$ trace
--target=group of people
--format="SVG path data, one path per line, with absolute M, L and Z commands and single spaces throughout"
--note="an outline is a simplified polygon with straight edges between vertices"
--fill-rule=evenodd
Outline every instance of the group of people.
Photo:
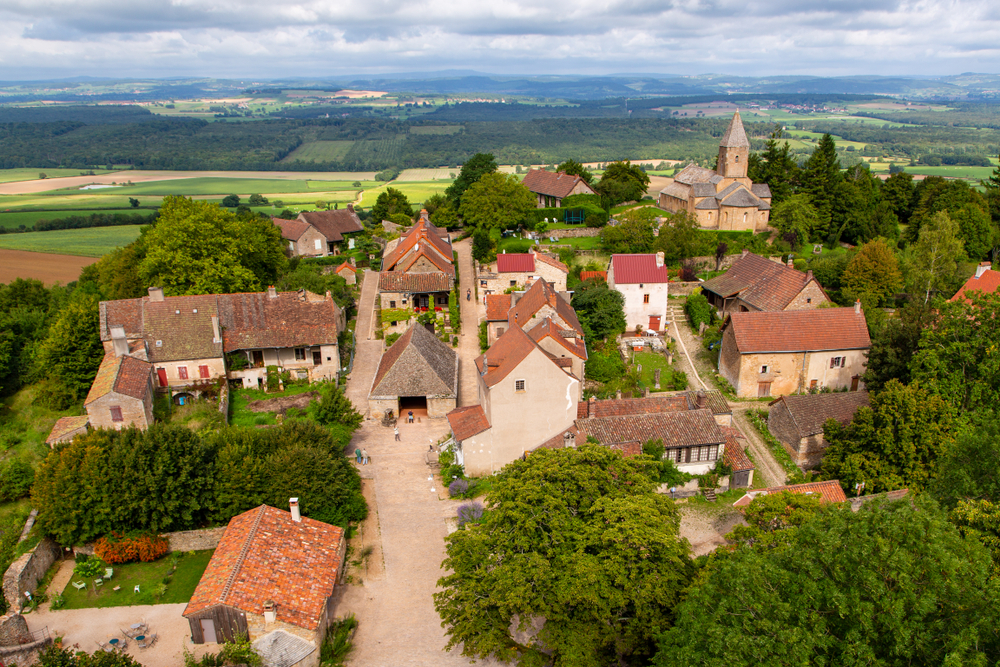
M 356 458 L 356 462 L 361 465 L 367 465 L 370 460 L 366 449 L 360 449 L 360 448 L 355 451 Z

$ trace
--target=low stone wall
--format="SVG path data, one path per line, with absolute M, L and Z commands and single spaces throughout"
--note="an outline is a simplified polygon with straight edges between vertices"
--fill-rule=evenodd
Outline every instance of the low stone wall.
M 559 239 L 566 238 L 572 238 L 596 236 L 600 236 L 600 228 L 580 227 L 578 228 L 552 230 L 548 230 L 541 235 L 547 238 L 551 237 Z
M 700 282 L 697 281 L 693 282 L 669 282 L 668 291 L 669 296 L 686 296 L 691 294 L 694 290 L 703 284 Z
M 3 576 L 3 592 L 10 609 L 19 610 L 25 592 L 32 592 L 54 562 L 60 558 L 61 550 L 54 540 L 45 537 L 36 547 L 13 562 Z
M 32 640 L 32 635 L 28 628 L 27 622 L 23 616 L 16 612 L 10 612 L 0 617 L 0 647 L 8 647 L 19 646 Z
M 25 666 L 37 664 L 38 654 L 42 648 L 53 642 L 46 629 L 34 632 L 29 631 L 26 620 L 19 613 L 12 612 L 0 617 L 0 662 L 9 667 L 16 665 Z
M 227 527 L 223 526 L 215 528 L 163 533 L 162 536 L 168 540 L 169 550 L 181 552 L 213 549 L 217 547 Z M 78 546 L 73 549 L 75 554 L 84 554 L 90 556 L 94 556 L 94 542 Z

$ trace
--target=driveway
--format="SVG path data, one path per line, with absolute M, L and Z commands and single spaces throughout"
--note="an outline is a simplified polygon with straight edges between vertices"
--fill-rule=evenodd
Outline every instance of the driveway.
M 480 354 L 478 332 L 479 323 L 485 316 L 485 306 L 475 298 L 475 275 L 471 252 L 471 239 L 466 239 L 454 244 L 454 248 L 458 254 L 462 327 L 458 348 L 460 376 L 458 406 L 478 405 L 478 382 L 474 361 Z M 467 290 L 472 290 L 473 298 L 470 300 L 466 299 Z
M 383 348 L 383 340 L 374 338 L 373 324 L 375 299 L 377 292 L 379 273 L 365 269 L 358 307 L 356 334 L 356 348 L 353 368 L 346 385 L 345 393 L 362 415 L 368 415 L 368 393 L 380 360 Z

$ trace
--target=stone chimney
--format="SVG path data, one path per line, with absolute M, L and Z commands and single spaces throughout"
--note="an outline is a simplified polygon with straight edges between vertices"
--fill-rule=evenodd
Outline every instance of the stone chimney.
M 596 417 L 596 397 L 592 395 L 588 400 L 587 415 L 589 417 Z
M 564 447 L 569 448 L 575 448 L 575 435 L 570 431 L 564 432 Z
M 217 315 L 212 315 L 211 319 L 213 331 L 213 343 L 221 343 L 221 333 L 220 329 L 219 318 Z
M 661 251 L 656 253 L 656 267 L 661 268 L 665 265 L 665 253 Z
M 813 273 L 811 269 L 808 269 L 806 273 L 806 283 L 807 283 L 813 280 Z
M 275 288 L 273 285 L 268 287 L 267 291 L 268 297 L 269 299 L 273 299 L 277 298 L 277 293 Z
M 289 503 L 291 515 L 292 520 L 297 523 L 301 522 L 301 518 L 298 499 L 297 497 L 289 499 Z
M 991 262 L 985 261 L 979 264 L 976 269 L 975 278 L 980 278 L 986 271 L 991 269 Z
M 748 249 L 745 248 L 742 250 L 741 257 L 745 257 L 749 253 Z
M 616 396 L 615 396 L 617 400 L 621 400 L 622 398 L 622 392 L 620 389 L 616 391 Z
M 860 314 L 861 312 L 861 304 L 860 300 L 856 300 L 855 304 L 854 305 L 854 309 L 856 314 Z
M 276 603 L 272 600 L 265 600 L 264 605 L 264 617 L 265 623 L 274 623 L 276 620 Z
M 149 298 L 151 302 L 164 302 L 164 295 L 162 287 L 149 287 L 148 290 Z
M 348 211 L 354 212 L 354 208 L 352 203 L 348 203 L 346 207 Z
M 696 405 L 698 409 L 702 409 L 707 407 L 708 401 L 706 393 L 702 390 L 698 390 L 696 394 Z
M 791 255 L 790 254 L 787 260 L 787 267 L 790 268 L 794 268 L 794 264 L 793 259 Z
M 124 327 L 119 325 L 109 327 L 113 343 L 114 353 L 116 357 L 127 356 L 129 351 L 128 342 L 126 338 Z

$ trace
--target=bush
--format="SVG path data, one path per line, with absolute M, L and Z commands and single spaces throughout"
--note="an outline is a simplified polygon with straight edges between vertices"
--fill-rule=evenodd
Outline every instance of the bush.
M 107 565 L 98 558 L 90 558 L 84 561 L 79 561 L 74 568 L 74 573 L 85 580 L 96 578 L 103 576 Z
M 95 543 L 95 556 L 109 564 L 119 564 L 137 561 L 150 562 L 158 559 L 169 553 L 169 542 L 161 536 L 148 534 L 135 536 L 126 536 L 119 533 L 113 533 L 109 536 L 99 538 Z
M 479 326 L 479 330 L 478 334 L 479 340 L 480 351 L 483 352 L 487 351 L 489 347 L 488 340 L 488 323 L 484 321 Z
M 34 480 L 34 469 L 29 463 L 16 459 L 3 461 L 0 465 L 0 501 L 7 502 L 19 499 L 28 496 Z
M 464 496 L 469 491 L 469 484 L 467 480 L 460 478 L 452 480 L 448 487 L 450 497 Z
M 458 298 L 458 296 L 454 290 L 449 295 L 448 308 L 449 306 L 449 317 L 452 329 L 456 333 L 460 333 L 462 321 L 461 321 L 460 308 Z
M 625 373 L 626 369 L 617 348 L 613 344 L 608 346 L 603 350 L 592 350 L 588 359 L 585 371 L 586 379 L 601 382 L 607 382 L 621 378 Z
M 385 344 L 387 348 L 392 346 L 403 334 L 398 332 L 390 334 L 385 337 Z
M 363 419 L 362 415 L 355 409 L 352 403 L 336 385 L 330 383 L 322 392 L 322 396 L 315 410 L 315 417 L 318 422 L 325 425 L 334 424 L 340 424 L 354 428 L 358 427 Z
M 457 512 L 458 526 L 463 527 L 468 523 L 477 524 L 482 520 L 484 509 L 481 503 L 477 502 L 471 502 L 459 506 Z
M 710 326 L 715 317 L 714 310 L 703 293 L 699 290 L 690 295 L 685 303 L 684 310 L 693 329 L 697 331 L 702 323 Z

